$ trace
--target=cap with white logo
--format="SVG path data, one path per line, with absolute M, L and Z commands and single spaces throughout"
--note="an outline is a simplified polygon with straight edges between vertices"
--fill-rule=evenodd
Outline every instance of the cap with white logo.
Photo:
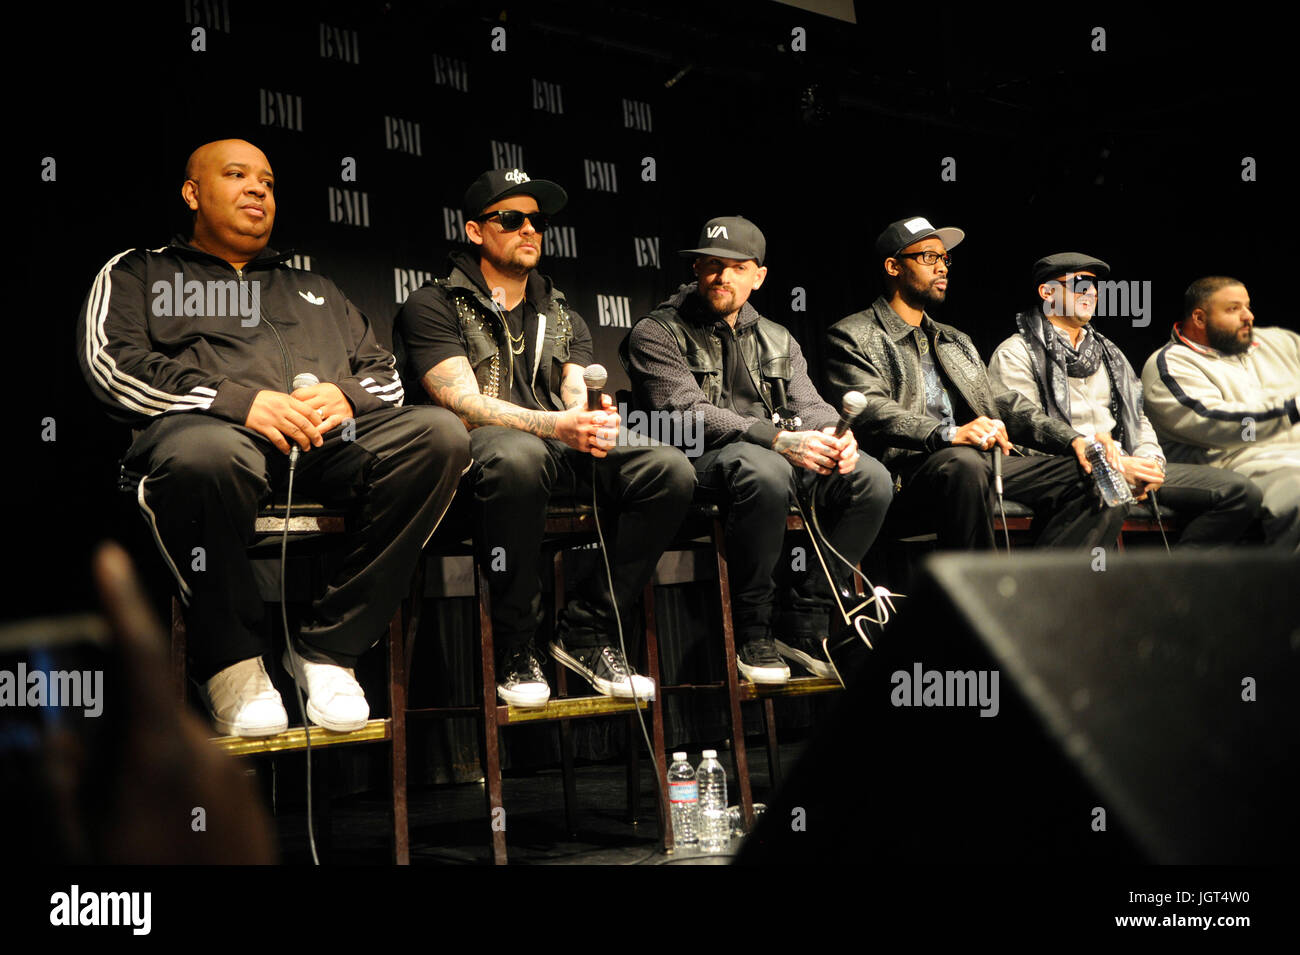
M 949 252 L 964 239 L 965 234 L 963 230 L 952 227 L 937 229 L 924 217 L 911 217 L 890 224 L 878 237 L 875 243 L 876 256 L 881 260 L 892 257 L 909 246 L 926 238 L 937 237 Z
M 701 256 L 711 255 L 733 259 L 754 259 L 759 266 L 763 264 L 766 246 L 764 236 L 757 226 L 744 217 L 717 217 L 708 221 L 700 233 L 699 248 L 679 250 L 679 254 Z
M 532 179 L 520 168 L 494 169 L 484 173 L 473 182 L 466 191 L 463 200 L 463 209 L 468 219 L 477 216 L 486 208 L 505 198 L 516 195 L 529 195 L 537 200 L 539 211 L 551 215 L 558 213 L 567 203 L 567 192 L 556 183 L 545 180 Z

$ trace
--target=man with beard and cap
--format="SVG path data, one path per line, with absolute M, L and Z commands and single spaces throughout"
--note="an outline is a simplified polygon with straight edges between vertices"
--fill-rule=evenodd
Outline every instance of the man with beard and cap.
M 1194 281 L 1185 292 L 1182 322 L 1174 324 L 1170 341 L 1147 359 L 1142 376 L 1147 411 L 1172 461 L 1201 462 L 1250 477 L 1263 493 L 1262 520 L 1266 542 L 1285 549 L 1300 550 L 1300 358 L 1300 335 L 1280 327 L 1256 327 L 1247 289 L 1238 279 L 1214 275 Z
M 534 179 L 518 168 L 490 170 L 471 183 L 464 196 L 465 232 L 473 250 L 451 254 L 449 274 L 412 292 L 397 315 L 396 326 L 405 343 L 411 370 L 434 402 L 456 413 L 469 429 L 473 465 L 464 479 L 478 562 L 490 581 L 498 695 L 511 706 L 543 707 L 550 696 L 534 639 L 542 620 L 540 563 L 548 500 L 558 492 L 591 501 L 593 479 L 598 495 L 614 591 L 602 573 L 586 580 L 562 611 L 550 649 L 554 659 L 586 678 L 599 693 L 620 698 L 650 699 L 656 691 L 652 679 L 633 673 L 619 646 L 615 608 L 625 621 L 686 513 L 695 481 L 688 460 L 675 448 L 616 446 L 620 420 L 608 395 L 602 395 L 603 410 L 588 410 L 583 370 L 592 360 L 592 339 L 586 324 L 549 279 L 535 271 L 550 218 L 566 204 L 567 193 L 554 182 Z
M 1091 325 L 1098 299 L 1098 282 L 1111 272 L 1105 261 L 1078 253 L 1059 253 L 1041 259 L 1033 265 L 1032 278 L 1040 304 L 1015 316 L 1018 331 L 1000 344 L 989 361 L 989 379 L 998 390 L 1014 390 L 1058 420 L 1087 435 L 1108 431 L 1121 447 L 1121 466 L 1139 502 L 1158 490 L 1158 504 L 1168 506 L 1188 519 L 1178 540 L 1182 546 L 1235 543 L 1253 523 L 1259 511 L 1261 492 L 1246 476 L 1197 464 L 1167 463 L 1156 434 L 1143 411 L 1141 384 L 1121 351 Z
M 1048 455 L 1008 457 L 1003 461 L 1005 496 L 1033 508 L 1037 544 L 1088 548 L 1113 544 L 1122 525 L 1125 508 L 1102 508 L 1092 483 L 1086 450 L 1092 438 L 1047 415 L 1016 392 L 994 389 L 971 338 L 952 327 L 934 321 L 926 311 L 945 301 L 952 250 L 965 236 L 956 228 L 935 229 L 923 216 L 893 222 L 877 238 L 874 251 L 883 268 L 885 291 L 868 309 L 845 318 L 828 330 L 827 375 L 836 396 L 855 389 L 867 396 L 867 408 L 855 427 L 864 449 L 880 450 L 897 486 L 894 516 L 900 527 L 927 526 L 936 532 L 940 548 L 991 548 L 994 542 L 989 492 L 994 463 L 986 451 L 1010 456 L 1013 441 Z M 1111 461 L 1118 464 L 1118 448 L 1106 433 L 1096 434 Z
M 819 502 L 829 545 L 855 566 L 872 544 L 887 511 L 891 495 L 889 475 L 877 460 L 859 454 L 851 429 L 834 436 L 840 413 L 821 398 L 807 375 L 807 363 L 797 342 L 784 327 L 761 316 L 748 301 L 766 278 L 765 238 L 754 224 L 739 216 L 710 219 L 701 232 L 699 247 L 681 251 L 693 257 L 697 281 L 687 285 L 635 324 L 627 342 L 630 373 L 641 406 L 657 411 L 697 416 L 704 428 L 704 452 L 693 462 L 700 487 L 722 495 L 739 669 L 751 682 L 782 683 L 790 678 L 789 658 L 822 677 L 831 675 L 822 640 L 830 636 L 831 590 L 820 564 L 801 572 L 782 590 L 779 618 L 774 574 L 781 562 L 787 514 L 796 493 Z M 840 592 L 852 594 L 852 571 L 829 554 Z
M 78 319 L 78 358 L 91 390 L 113 419 L 131 426 L 136 435 L 122 466 L 142 476 L 136 497 L 184 603 L 191 677 L 198 680 L 219 732 L 264 737 L 287 729 L 287 712 L 262 663 L 264 606 L 245 547 L 254 539 L 256 512 L 294 476 L 295 490 L 330 505 L 351 507 L 343 565 L 309 610 L 286 650 L 284 665 L 307 691 L 306 717 L 332 731 L 357 730 L 366 724 L 370 710 L 354 674 L 355 660 L 380 638 L 406 591 L 421 550 L 445 513 L 469 460 L 467 434 L 454 416 L 438 408 L 401 408 L 403 394 L 394 356 L 378 343 L 369 321 L 327 277 L 294 268 L 268 245 L 276 215 L 275 178 L 263 151 L 240 139 L 208 143 L 190 155 L 180 192 L 194 218 L 189 238 L 178 236 L 164 248 L 121 252 L 100 270 Z

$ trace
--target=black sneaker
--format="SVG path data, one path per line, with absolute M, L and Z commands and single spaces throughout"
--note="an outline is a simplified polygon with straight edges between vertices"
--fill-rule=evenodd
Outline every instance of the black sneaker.
M 742 675 L 753 683 L 774 684 L 786 683 L 790 678 L 790 670 L 781 657 L 773 640 L 769 637 L 751 639 L 741 647 L 737 654 L 738 667 Z
M 497 688 L 499 696 L 508 705 L 527 708 L 544 707 L 549 699 L 550 691 L 537 654 L 531 641 L 507 649 L 502 655 L 497 667 Z
M 651 679 L 631 672 L 622 653 L 611 646 L 566 649 L 562 638 L 558 638 L 550 643 L 550 652 L 555 660 L 584 677 L 598 693 L 620 699 L 633 699 L 634 693 L 637 699 L 652 700 L 655 695 L 655 685 Z
M 828 660 L 821 640 L 810 636 L 790 637 L 787 641 L 775 640 L 775 647 L 781 656 L 798 664 L 819 677 L 834 678 L 833 668 Z

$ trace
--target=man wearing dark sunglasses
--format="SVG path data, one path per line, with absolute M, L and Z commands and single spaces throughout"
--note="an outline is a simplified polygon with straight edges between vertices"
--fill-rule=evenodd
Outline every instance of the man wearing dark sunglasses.
M 1110 433 L 1121 447 L 1120 463 L 1138 501 L 1151 501 L 1151 492 L 1157 492 L 1158 503 L 1188 518 L 1178 541 L 1185 547 L 1236 542 L 1256 519 L 1263 495 L 1247 476 L 1199 464 L 1167 463 L 1156 434 L 1143 409 L 1141 383 L 1121 351 L 1090 324 L 1097 306 L 1099 282 L 1111 272 L 1106 262 L 1080 253 L 1058 253 L 1038 260 L 1031 271 L 1038 305 L 1016 315 L 1017 332 L 999 345 L 989 363 L 989 378 L 996 388 L 1015 391 L 1054 418 L 1085 434 Z
M 993 387 L 972 339 L 954 328 L 934 321 L 927 312 L 945 301 L 952 257 L 949 253 L 965 236 L 956 228 L 935 229 L 923 216 L 892 222 L 875 241 L 877 260 L 882 262 L 885 291 L 869 308 L 839 321 L 828 332 L 827 374 L 834 396 L 856 389 L 867 397 L 867 408 L 854 427 L 863 448 L 879 456 L 894 475 L 897 492 L 891 518 L 899 531 L 923 526 L 936 532 L 941 549 L 992 548 L 994 541 L 989 498 L 993 461 L 985 451 L 1011 456 L 1013 441 L 1050 455 L 1005 457 L 1002 466 L 1005 496 L 1034 508 L 1037 544 L 1086 547 L 1113 544 L 1123 520 L 1125 508 L 1100 508 L 1090 482 L 1086 449 L 1091 439 L 1038 410 L 1020 394 Z M 1118 461 L 1118 449 L 1107 434 L 1098 435 L 1112 461 Z
M 508 705 L 544 707 L 550 695 L 534 640 L 542 618 L 539 574 L 546 508 L 553 492 L 565 492 L 590 502 L 594 478 L 613 583 L 613 596 L 603 572 L 586 581 L 562 612 L 550 650 L 557 661 L 582 675 L 604 696 L 650 698 L 655 690 L 652 680 L 633 673 L 617 645 L 616 606 L 624 621 L 684 516 L 693 492 L 694 474 L 688 460 L 675 448 L 615 446 L 621 420 L 608 395 L 602 395 L 603 411 L 588 411 L 583 372 L 594 356 L 588 326 L 550 281 L 536 271 L 549 218 L 563 208 L 568 196 L 556 183 L 531 178 L 520 169 L 495 169 L 481 175 L 464 196 L 465 231 L 474 251 L 452 253 L 449 274 L 411 293 L 395 322 L 406 346 L 410 368 L 434 402 L 456 413 L 470 430 L 472 464 L 463 481 L 462 502 L 468 499 L 478 560 L 490 580 L 498 694 Z M 616 521 L 606 516 L 607 506 L 617 513 Z

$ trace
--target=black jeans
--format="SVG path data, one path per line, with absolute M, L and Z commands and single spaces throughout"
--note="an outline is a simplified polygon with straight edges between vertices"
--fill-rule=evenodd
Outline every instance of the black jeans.
M 469 460 L 468 436 L 461 421 L 444 409 L 416 407 L 376 410 L 355 419 L 355 433 L 336 426 L 325 435 L 323 445 L 300 454 L 293 489 L 326 505 L 350 509 L 344 562 L 322 596 L 315 600 L 299 634 L 299 647 L 307 658 L 349 666 L 379 639 L 407 589 L 418 556 L 448 507 Z M 124 462 L 128 470 L 144 473 L 137 498 L 169 568 L 178 579 L 185 611 L 193 678 L 203 680 L 235 662 L 261 655 L 268 649 L 259 631 L 264 612 L 246 549 L 253 538 L 256 513 L 288 479 L 288 458 L 256 431 L 198 412 L 167 415 L 152 423 L 134 442 Z
M 593 466 L 598 507 L 614 583 L 614 598 L 628 634 L 628 612 L 647 584 L 662 553 L 679 528 L 693 495 L 694 471 L 679 448 L 617 446 L 604 458 L 595 458 L 557 441 L 502 426 L 476 427 L 469 435 L 473 464 L 464 479 L 466 507 L 471 507 L 477 559 L 490 581 L 494 642 L 498 653 L 533 638 L 542 621 L 540 567 L 546 508 L 552 497 L 591 502 Z M 602 565 L 601 572 L 579 584 L 563 611 L 566 646 L 589 647 L 617 643 L 609 589 Z
M 781 637 L 825 636 L 834 604 L 826 576 L 812 548 L 782 564 L 787 518 L 794 495 L 799 492 L 806 503 L 815 495 L 818 521 L 830 544 L 855 566 L 871 546 L 886 516 L 892 496 L 892 482 L 886 469 L 875 459 L 862 453 L 852 473 L 823 476 L 794 466 L 778 452 L 740 440 L 702 454 L 694 463 L 701 488 L 725 494 L 725 534 L 737 644 L 769 635 L 774 623 Z M 840 590 L 851 589 L 852 572 L 823 547 L 825 557 Z M 774 620 L 777 589 L 773 573 L 779 571 L 783 581 L 779 619 Z
M 1179 546 L 1208 546 L 1233 543 L 1239 540 L 1258 516 L 1264 494 L 1249 478 L 1235 472 L 1206 465 L 1168 463 L 1165 482 L 1156 493 L 1157 506 L 1174 509 L 1188 519 L 1179 538 Z M 1152 513 L 1150 500 L 1131 505 L 1130 513 Z
M 997 506 L 990 490 L 993 469 L 991 454 L 966 446 L 946 447 L 915 462 L 907 462 L 901 472 L 902 486 L 890 521 L 899 532 L 934 531 L 941 549 L 991 549 L 994 545 L 993 517 Z M 1072 452 L 1068 455 L 1003 457 L 1004 497 L 1034 509 L 1035 543 L 1039 546 L 1082 547 L 1113 546 L 1127 512 L 1126 507 L 1104 508 L 1089 476 L 1084 474 Z

